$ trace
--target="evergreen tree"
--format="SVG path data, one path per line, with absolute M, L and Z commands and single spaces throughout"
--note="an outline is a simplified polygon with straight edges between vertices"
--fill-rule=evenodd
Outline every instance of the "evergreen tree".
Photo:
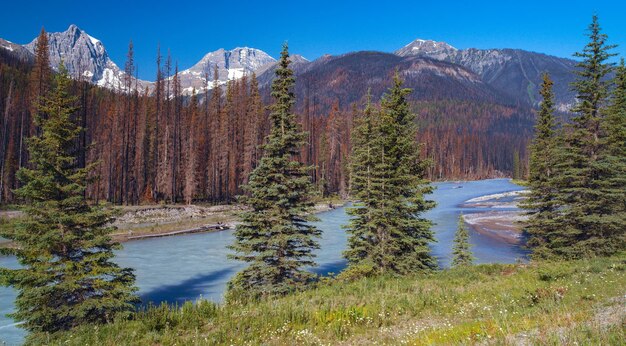
M 402 87 L 402 82 L 397 74 L 394 78 L 394 85 L 382 99 L 380 112 L 377 112 L 376 120 L 365 120 L 359 127 L 354 145 L 352 171 L 354 184 L 352 190 L 356 198 L 361 200 L 363 210 L 350 212 L 354 217 L 347 229 L 350 234 L 349 247 L 345 254 L 352 265 L 363 263 L 370 263 L 376 272 L 390 272 L 402 274 L 422 270 L 434 269 L 437 263 L 430 253 L 429 245 L 434 239 L 430 221 L 421 216 L 424 212 L 434 207 L 434 202 L 426 200 L 424 195 L 432 192 L 432 188 L 423 177 L 428 163 L 419 159 L 419 147 L 416 143 L 415 115 L 410 112 L 406 97 L 411 91 Z M 369 131 L 371 139 L 358 138 Z M 373 117 L 371 112 L 365 119 Z
M 468 230 L 465 226 L 463 215 L 461 214 L 459 218 L 458 227 L 455 236 L 454 240 L 452 264 L 453 267 L 465 266 L 469 266 L 473 264 L 474 258 L 471 251 L 471 246 L 469 242 L 469 234 Z
M 211 137 L 209 139 L 210 146 L 209 155 L 209 161 L 213 165 L 207 165 L 207 179 L 210 185 L 208 189 L 214 202 L 222 200 L 221 190 L 221 181 L 222 175 L 220 171 L 222 151 L 224 147 L 221 142 L 223 139 L 221 128 L 221 120 L 223 112 L 222 109 L 222 91 L 219 82 L 219 68 L 216 63 L 213 70 L 213 82 L 211 92 L 211 97 L 209 102 L 210 128 Z
M 257 163 L 261 154 L 259 144 L 262 143 L 263 136 L 263 127 L 265 120 L 265 108 L 262 101 L 259 89 L 258 81 L 254 72 L 251 77 L 249 89 L 250 94 L 247 100 L 246 109 L 246 117 L 248 120 L 246 124 L 246 132 L 244 148 L 244 161 L 243 174 L 245 178 L 244 183 L 246 183 L 250 173 Z
M 548 243 L 557 238 L 560 231 L 560 222 L 558 210 L 558 190 L 555 185 L 556 172 L 555 167 L 558 161 L 557 152 L 560 145 L 559 136 L 557 132 L 557 124 L 554 114 L 554 102 L 553 83 L 548 74 L 544 74 L 540 94 L 543 100 L 537 118 L 535 129 L 535 135 L 530 147 L 529 175 L 528 180 L 529 194 L 520 206 L 527 210 L 528 219 L 525 223 L 525 232 L 529 235 L 527 245 L 534 249 L 534 255 L 538 257 L 549 257 L 549 252 L 546 247 Z
M 610 105 L 608 108 L 606 119 L 603 123 L 603 129 L 606 134 L 606 141 L 603 143 L 610 153 L 617 156 L 621 156 L 622 160 L 626 159 L 626 67 L 624 58 L 622 58 L 619 65 L 615 70 L 615 77 L 613 82 L 614 88 L 611 97 Z
M 614 46 L 606 44 L 607 36 L 601 32 L 597 17 L 595 15 L 589 27 L 590 41 L 581 52 L 574 55 L 583 59 L 578 64 L 577 79 L 573 84 L 579 103 L 571 110 L 576 114 L 572 119 L 569 132 L 566 136 L 564 149 L 558 166 L 559 174 L 558 186 L 560 193 L 560 202 L 563 206 L 563 220 L 559 237 L 550 241 L 550 247 L 557 256 L 570 257 L 583 257 L 614 253 L 618 248 L 618 244 L 623 242 L 624 224 L 615 218 L 613 205 L 616 197 L 623 195 L 624 191 L 616 191 L 609 182 L 605 165 L 600 159 L 602 155 L 604 136 L 601 125 L 604 120 L 604 112 L 608 102 L 610 82 L 606 77 L 611 73 L 613 64 L 606 61 L 613 55 L 609 52 Z
M 113 227 L 108 226 L 112 219 L 111 212 L 88 204 L 84 196 L 89 171 L 95 168 L 92 164 L 83 169 L 78 167 L 75 146 L 76 140 L 81 130 L 74 119 L 76 98 L 69 94 L 70 80 L 65 69 L 61 64 L 59 73 L 55 78 L 56 87 L 43 97 L 34 120 L 37 126 L 41 128 L 41 135 L 30 138 L 28 145 L 30 153 L 32 168 L 22 168 L 17 175 L 24 185 L 15 192 L 19 197 L 28 203 L 24 208 L 26 217 L 17 221 L 12 229 L 2 231 L 0 235 L 13 241 L 17 246 L 10 249 L 2 249 L 3 253 L 16 255 L 23 269 L 0 269 L 4 284 L 17 288 L 16 312 L 10 315 L 17 320 L 24 321 L 23 327 L 34 332 L 52 332 L 68 329 L 84 323 L 110 322 L 117 317 L 127 316 L 132 310 L 137 299 L 134 293 L 134 276 L 131 270 L 119 267 L 111 261 L 114 249 L 118 249 L 119 245 L 111 241 L 110 234 Z M 37 114 L 47 114 L 43 118 Z
M 521 167 L 519 151 L 515 149 L 513 156 L 513 170 L 512 175 L 514 179 L 521 179 L 522 175 L 521 174 Z
M 29 75 L 30 113 L 23 113 L 20 126 L 18 162 L 18 168 L 23 167 L 28 160 L 28 153 L 25 147 L 26 138 L 32 135 L 39 134 L 40 131 L 33 120 L 36 116 L 45 117 L 45 114 L 39 114 L 41 98 L 47 94 L 51 86 L 52 78 L 52 70 L 50 66 L 48 35 L 43 27 L 42 28 L 36 42 L 35 53 L 35 59 L 33 67 Z
M 350 222 L 345 228 L 350 235 L 348 242 L 348 248 L 344 253 L 350 264 L 361 264 L 373 252 L 376 236 L 376 228 L 372 218 L 372 214 L 378 203 L 378 194 L 373 185 L 373 173 L 376 155 L 374 151 L 373 142 L 377 129 L 375 121 L 379 115 L 371 104 L 371 97 L 368 91 L 367 102 L 365 108 L 361 116 L 355 119 L 355 127 L 352 133 L 352 141 L 353 145 L 350 159 L 351 185 L 352 197 L 357 200 L 352 208 L 347 208 L 347 214 L 351 217 Z
M 313 251 L 319 247 L 315 237 L 319 237 L 321 232 L 308 222 L 313 219 L 309 214 L 313 206 L 312 197 L 315 192 L 308 173 L 309 168 L 295 160 L 300 148 L 304 144 L 305 134 L 300 130 L 292 110 L 296 98 L 292 91 L 294 84 L 293 72 L 289 67 L 288 44 L 284 44 L 271 94 L 275 101 L 271 108 L 271 129 L 264 148 L 264 154 L 259 163 L 252 173 L 245 188 L 248 194 L 241 197 L 241 202 L 250 209 L 242 215 L 242 221 L 235 231 L 235 242 L 230 248 L 236 252 L 232 258 L 249 263 L 249 266 L 239 273 L 229 284 L 230 293 L 242 293 L 253 297 L 272 294 L 283 294 L 306 285 L 314 279 L 314 274 L 305 271 L 304 267 L 315 265 Z
M 626 248 L 626 67 L 622 58 L 620 65 L 615 70 L 615 77 L 613 81 L 614 88 L 610 100 L 610 104 L 600 125 L 602 133 L 601 142 L 601 148 L 598 158 L 598 165 L 602 182 L 600 189 L 603 194 L 603 209 L 606 215 L 601 216 L 606 224 L 604 236 L 609 238 L 606 246 L 605 253 L 612 253 Z

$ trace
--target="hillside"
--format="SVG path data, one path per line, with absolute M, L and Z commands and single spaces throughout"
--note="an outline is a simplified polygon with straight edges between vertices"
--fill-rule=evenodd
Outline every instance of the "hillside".
M 515 152 L 525 161 L 525 146 L 530 137 L 534 116 L 529 107 L 512 105 L 514 101 L 482 81 L 476 74 L 458 65 L 421 57 L 400 57 L 394 54 L 375 52 L 358 52 L 335 57 L 329 56 L 310 62 L 294 54 L 296 110 L 309 137 L 302 158 L 315 168 L 312 173 L 314 181 L 325 194 L 346 194 L 347 172 L 344 168 L 351 148 L 350 132 L 369 88 L 375 102 L 390 85 L 392 75 L 397 69 L 413 92 L 409 97 L 420 123 L 419 141 L 426 144 L 422 154 L 432 159 L 435 164 L 429 172 L 431 179 L 473 179 L 504 176 L 511 172 Z M 191 170 L 186 162 L 190 145 L 197 145 L 195 178 L 198 183 L 192 194 L 195 201 L 227 202 L 242 191 L 239 187 L 253 167 L 260 153 L 259 147 L 269 127 L 266 106 L 270 104 L 269 87 L 275 67 L 266 65 L 258 80 L 261 101 L 256 100 L 256 88 L 249 77 L 234 79 L 220 87 L 221 97 L 214 102 L 212 90 L 202 94 L 200 102 L 208 97 L 210 102 L 191 107 L 191 98 L 183 96 L 188 74 L 180 73 L 178 92 L 182 94 L 174 98 L 159 97 L 142 92 L 123 94 L 85 81 L 73 83 L 72 91 L 79 96 L 80 117 L 85 126 L 84 145 L 93 144 L 85 159 L 89 162 L 99 161 L 96 174 L 102 179 L 88 187 L 89 198 L 117 203 L 150 203 L 163 200 L 178 201 L 183 199 L 185 179 L 191 179 Z M 2 132 L 0 144 L 0 204 L 15 200 L 12 191 L 17 186 L 16 171 L 28 158 L 23 144 L 30 131 L 26 126 L 30 120 L 31 104 L 29 74 L 33 66 L 6 49 L 0 49 L 0 123 Z M 236 69 L 248 66 L 241 49 L 238 54 L 219 53 L 221 63 Z M 92 44 L 89 35 L 77 30 L 77 43 Z M 259 53 L 245 53 L 246 57 Z M 165 150 L 175 145 L 175 150 Z
M 452 63 L 462 66 L 475 73 L 485 82 L 520 103 L 535 106 L 539 104 L 540 96 L 538 87 L 541 82 L 541 75 L 546 71 L 555 82 L 555 90 L 556 106 L 559 111 L 567 112 L 575 101 L 575 96 L 569 85 L 575 80 L 573 72 L 576 68 L 576 61 L 534 52 L 517 49 L 480 49 L 472 48 L 460 50 L 445 43 L 428 40 L 417 39 L 394 53 L 400 56 L 405 57 L 412 56 L 425 57 Z
M 355 102 L 361 103 L 370 89 L 373 99 L 378 99 L 386 90 L 393 75 L 397 70 L 405 82 L 405 86 L 414 90 L 410 97 L 413 100 L 440 100 L 444 99 L 463 100 L 472 100 L 503 104 L 513 104 L 514 100 L 483 82 L 478 75 L 458 65 L 428 58 L 414 57 L 401 57 L 388 53 L 363 51 L 325 58 L 309 64 L 297 63 L 294 67 L 297 79 L 295 92 L 302 105 L 307 96 L 315 98 L 321 112 L 329 108 L 336 99 L 344 108 Z M 274 73 L 271 69 L 259 77 L 260 80 L 271 80 L 265 75 Z
M 325 135 L 320 129 L 336 127 L 335 138 L 341 148 L 349 148 L 350 123 L 355 116 L 353 106 L 362 107 L 369 90 L 373 100 L 378 100 L 388 87 L 396 70 L 404 81 L 404 85 L 414 91 L 408 97 L 419 120 L 419 131 L 418 140 L 426 146 L 422 156 L 432 159 L 435 164 L 429 172 L 429 178 L 437 179 L 477 178 L 499 176 L 511 170 L 515 151 L 524 158 L 526 145 L 531 137 L 534 121 L 534 114 L 530 106 L 505 93 L 483 81 L 479 75 L 462 66 L 432 58 L 413 56 L 403 57 L 389 53 L 363 51 L 336 56 L 327 56 L 310 62 L 294 57 L 292 65 L 296 78 L 296 110 L 304 116 L 305 129 L 310 132 L 313 139 L 321 138 Z M 276 67 L 270 67 L 258 77 L 266 101 L 270 103 L 269 88 Z M 340 191 L 343 177 L 331 172 L 322 173 L 316 170 L 316 178 L 329 177 L 328 182 L 330 191 Z M 312 152 L 319 151 L 324 145 L 311 139 Z M 330 114 L 334 114 L 334 120 L 329 120 Z M 340 162 L 335 166 L 339 167 L 344 163 Z
M 301 345 L 427 344 L 619 344 L 625 337 L 626 312 L 623 308 L 626 283 L 624 254 L 617 257 L 558 263 L 537 263 L 513 265 L 482 265 L 460 270 L 444 270 L 433 274 L 402 277 L 375 277 L 347 283 L 334 279 L 319 284 L 317 288 L 278 299 L 244 304 L 217 305 L 208 302 L 188 303 L 182 307 L 170 310 L 165 305 L 139 314 L 133 320 L 95 327 L 87 326 L 71 332 L 49 336 L 37 334 L 30 340 L 30 344 L 73 345 L 97 344 L 104 345 L 141 344 L 184 345 L 227 345 L 232 344 Z
M 229 202 L 237 195 L 261 152 L 259 148 L 269 128 L 267 106 L 271 104 L 270 87 L 276 71 L 276 60 L 261 50 L 253 48 L 220 49 L 207 53 L 193 67 L 176 66 L 176 56 L 161 49 L 158 76 L 160 82 L 136 81 L 136 93 L 111 93 L 125 86 L 125 71 L 136 71 L 140 66 L 124 64 L 123 70 L 111 60 L 103 43 L 75 25 L 71 25 L 65 32 L 48 33 L 50 62 L 54 69 L 63 59 L 72 76 L 85 82 L 75 84 L 74 91 L 80 95 L 81 121 L 86 129 L 81 146 L 93 145 L 86 161 L 100 160 L 98 186 L 89 186 L 88 193 L 91 199 L 133 203 L 183 200 L 187 181 L 196 180 L 196 186 L 187 190 L 187 198 L 215 203 Z M 369 91 L 375 104 L 388 88 L 396 71 L 412 91 L 408 98 L 419 122 L 418 142 L 425 144 L 421 155 L 435 163 L 427 172 L 430 179 L 472 179 L 511 176 L 516 160 L 524 166 L 529 158 L 526 147 L 532 136 L 541 73 L 548 71 L 555 81 L 557 107 L 561 116 L 574 101 L 570 83 L 575 77 L 573 60 L 515 49 L 457 49 L 445 43 L 418 39 L 393 53 L 364 51 L 322 56 L 312 61 L 296 54 L 291 57 L 296 83 L 293 91 L 296 96 L 295 111 L 308 135 L 306 147 L 302 149 L 302 160 L 314 167 L 311 174 L 315 183 L 324 194 L 346 194 L 348 186 L 347 160 L 352 147 L 351 132 Z M 30 131 L 23 124 L 29 121 L 32 112 L 29 76 L 35 40 L 23 46 L 0 39 L 0 101 L 2 133 L 0 144 L 0 202 L 13 200 L 12 190 L 18 185 L 14 173 L 28 159 L 23 144 Z M 191 107 L 193 91 L 198 92 L 197 105 Z M 186 160 L 193 158 L 198 164 L 194 171 Z M 195 155 L 189 155 L 192 146 L 198 146 Z M 258 77 L 258 84 L 251 81 L 253 72 Z M 258 88 L 261 101 L 255 100 Z

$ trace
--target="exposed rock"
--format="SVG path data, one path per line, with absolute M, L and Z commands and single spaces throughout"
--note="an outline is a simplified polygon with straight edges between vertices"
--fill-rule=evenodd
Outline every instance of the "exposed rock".
M 62 61 L 69 73 L 75 79 L 79 79 L 88 81 L 95 84 L 113 89 L 124 90 L 125 73 L 111 60 L 102 42 L 86 33 L 75 25 L 71 25 L 66 31 L 62 32 L 47 33 L 48 37 L 50 64 L 54 70 L 58 70 Z M 23 46 L 34 55 L 37 43 L 37 37 L 31 42 Z M 138 80 L 141 89 L 150 83 Z M 135 79 L 131 76 L 134 85 Z
M 516 49 L 478 49 L 472 48 L 459 50 L 445 43 L 419 39 L 394 52 L 400 56 L 415 56 L 426 57 L 449 62 L 463 66 L 479 75 L 483 81 L 520 101 L 535 106 L 540 103 L 539 89 L 543 72 L 548 72 L 555 83 L 556 108 L 562 111 L 568 111 L 575 102 L 575 95 L 568 87 L 575 77 L 572 72 L 575 68 L 576 62 L 570 59 L 566 59 L 533 52 Z
M 194 89 L 198 92 L 213 87 L 214 72 L 216 67 L 218 68 L 218 84 L 222 85 L 231 80 L 240 78 L 245 75 L 249 76 L 273 64 L 276 60 L 263 51 L 253 48 L 243 47 L 230 50 L 221 49 L 207 54 L 196 64 L 190 68 L 179 73 L 179 78 L 183 94 L 190 95 Z

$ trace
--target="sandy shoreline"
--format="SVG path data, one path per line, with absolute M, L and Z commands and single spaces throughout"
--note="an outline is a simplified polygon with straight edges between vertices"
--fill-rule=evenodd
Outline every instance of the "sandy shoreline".
M 181 235 L 195 233 L 205 233 L 233 229 L 238 222 L 238 214 L 244 210 L 240 205 L 220 205 L 212 206 L 190 205 L 156 205 L 154 206 L 134 206 L 122 208 L 122 213 L 113 224 L 117 229 L 112 235 L 113 241 L 124 242 L 156 237 Z M 316 204 L 313 210 L 315 214 L 331 210 L 344 205 L 347 201 L 332 201 L 332 208 L 327 200 L 326 202 Z M 0 217 L 4 219 L 19 217 L 22 213 L 18 211 L 1 211 Z M 0 239 L 0 247 L 11 247 L 11 242 Z
M 524 216 L 520 212 L 512 211 L 489 211 L 491 212 L 469 213 L 464 215 L 465 222 L 473 228 L 477 232 L 487 236 L 499 239 L 508 243 L 517 245 L 521 243 L 522 239 L 522 231 L 519 222 L 524 220 Z
M 463 208 L 487 208 L 493 210 L 467 213 L 463 216 L 465 221 L 472 229 L 481 234 L 515 245 L 520 245 L 522 242 L 522 231 L 521 222 L 527 219 L 522 210 L 509 210 L 518 208 L 518 203 L 524 194 L 524 190 L 520 191 L 514 191 L 488 195 L 473 198 L 465 202 L 460 206 Z
M 238 214 L 244 210 L 240 205 L 222 205 L 206 207 L 192 205 L 190 206 L 175 206 L 153 209 L 144 209 L 136 212 L 134 216 L 127 213 L 117 219 L 115 225 L 118 229 L 113 235 L 113 239 L 119 242 L 131 241 L 164 236 L 171 236 L 198 233 L 218 232 L 235 228 L 238 223 Z M 334 202 L 331 208 L 328 202 L 316 204 L 313 210 L 314 215 L 345 205 L 345 201 Z M 159 215 L 164 212 L 173 215 L 166 219 Z M 170 227 L 159 222 L 169 221 Z M 171 223 L 172 218 L 180 220 Z M 133 227 L 134 223 L 140 227 Z M 154 229 L 160 226 L 161 230 Z M 184 228 L 181 224 L 188 225 Z M 170 212 L 177 209 L 178 212 Z

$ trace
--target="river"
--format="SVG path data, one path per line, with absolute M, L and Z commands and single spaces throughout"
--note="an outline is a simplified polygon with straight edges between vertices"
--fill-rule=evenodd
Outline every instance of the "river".
M 135 268 L 140 297 L 144 303 L 151 302 L 157 304 L 164 301 L 172 303 L 194 300 L 200 297 L 220 302 L 227 282 L 231 276 L 244 266 L 240 263 L 226 258 L 229 251 L 226 247 L 234 241 L 232 231 L 223 231 L 132 241 L 124 244 L 124 249 L 117 253 L 116 260 L 121 266 Z M 437 202 L 437 207 L 427 213 L 426 217 L 435 222 L 434 230 L 437 242 L 432 245 L 432 252 L 442 267 L 448 267 L 451 255 L 452 242 L 460 213 L 472 213 L 485 211 L 490 208 L 468 208 L 461 205 L 466 201 L 477 197 L 523 189 L 506 179 L 491 179 L 461 183 L 447 182 L 434 184 L 437 188 L 429 198 Z M 339 208 L 319 214 L 320 221 L 316 223 L 323 232 L 316 260 L 319 266 L 310 270 L 320 274 L 339 273 L 347 264 L 341 255 L 346 246 L 347 236 L 341 226 L 346 224 L 348 219 L 344 208 Z M 525 251 L 518 246 L 472 231 L 470 240 L 477 263 L 512 263 L 526 255 Z M 12 310 L 16 292 L 9 288 L 0 287 L 0 340 L 10 345 L 20 344 L 26 333 L 15 326 L 13 321 L 4 315 Z M 16 268 L 18 264 L 14 257 L 0 257 L 0 267 Z

